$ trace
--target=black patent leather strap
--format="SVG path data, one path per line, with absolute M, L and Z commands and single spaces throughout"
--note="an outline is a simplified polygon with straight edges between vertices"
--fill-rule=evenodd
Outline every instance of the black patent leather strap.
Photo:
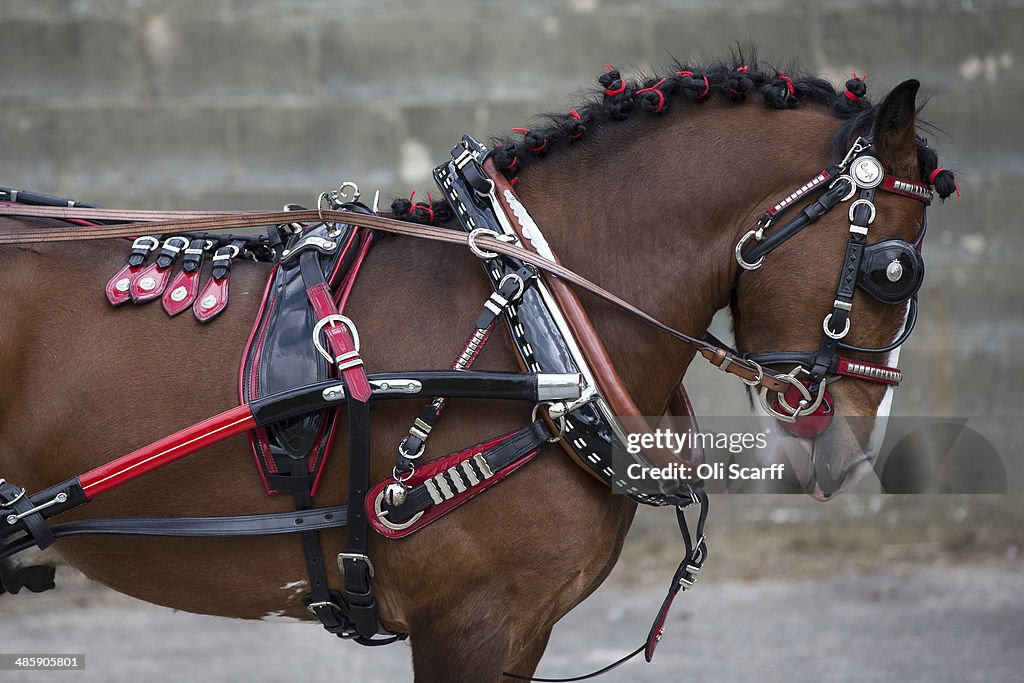
M 0 520 L 0 525 L 13 527 L 19 523 L 26 531 L 34 546 L 44 549 L 53 544 L 56 539 L 41 513 L 36 510 L 37 506 L 26 493 L 25 489 L 0 479 L 0 510 L 4 518 Z M 7 517 L 16 517 L 15 522 L 9 522 Z
M 195 272 L 201 269 L 205 250 L 206 243 L 206 239 L 192 239 L 184 254 L 182 268 L 183 271 L 189 273 Z
M 839 179 L 834 186 L 822 193 L 817 199 L 806 206 L 796 217 L 770 233 L 761 240 L 753 243 L 743 252 L 743 259 L 749 263 L 754 263 L 808 226 L 817 221 L 826 213 L 837 205 L 850 191 L 850 182 L 845 179 Z
M 80 520 L 53 525 L 50 529 L 56 539 L 94 535 L 180 537 L 244 537 L 299 533 L 312 530 L 316 531 L 345 526 L 347 519 L 347 505 L 301 511 L 238 516 L 179 518 L 107 518 Z M 32 537 L 22 537 L 0 548 L 0 560 L 4 560 L 37 545 Z
M 349 435 L 349 501 L 350 509 L 344 558 L 342 562 L 345 578 L 344 592 L 350 618 L 359 636 L 369 639 L 381 632 L 372 583 L 372 567 L 367 555 L 369 526 L 364 503 L 370 484 L 370 457 L 369 404 L 350 397 L 347 403 Z
M 916 298 L 909 299 L 909 305 L 906 322 L 900 335 L 892 342 L 886 346 L 874 348 L 857 346 L 846 342 L 840 341 L 838 347 L 844 350 L 865 353 L 873 353 L 877 354 L 890 352 L 901 346 L 907 340 L 914 329 L 918 316 L 918 302 Z
M 864 202 L 853 207 L 849 236 L 843 260 L 832 311 L 823 324 L 832 334 L 824 334 L 814 363 L 810 371 L 810 381 L 816 383 L 822 381 L 835 364 L 841 340 L 849 330 L 852 304 L 858 281 L 870 221 L 874 218 L 874 209 L 871 203 L 875 193 L 874 189 L 863 189 L 860 193 L 860 201 Z

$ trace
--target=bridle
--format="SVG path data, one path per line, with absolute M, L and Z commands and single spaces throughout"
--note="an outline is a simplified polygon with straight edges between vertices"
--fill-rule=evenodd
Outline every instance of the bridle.
M 745 359 L 762 366 L 794 366 L 784 377 L 791 386 L 770 400 L 768 388 L 761 387 L 759 398 L 762 408 L 793 435 L 809 437 L 819 434 L 829 423 L 835 410 L 826 385 L 845 376 L 896 387 L 903 377 L 898 368 L 853 360 L 839 354 L 843 351 L 880 355 L 898 349 L 908 338 L 917 320 L 917 292 L 925 276 L 921 247 L 927 227 L 925 207 L 918 232 L 912 242 L 891 238 L 867 245 L 868 228 L 876 219 L 875 193 L 880 190 L 915 199 L 928 207 L 933 193 L 926 184 L 885 174 L 881 161 L 871 155 L 872 139 L 859 137 L 839 164 L 832 165 L 773 206 L 736 244 L 735 257 L 740 267 L 736 279 L 746 271 L 755 271 L 762 267 L 768 254 L 837 206 L 853 199 L 849 206 L 849 235 L 832 309 L 822 321 L 822 338 L 817 351 L 799 352 L 790 351 L 744 354 Z M 855 291 L 858 287 L 881 303 L 895 305 L 909 301 L 904 326 L 893 342 L 880 347 L 863 347 L 844 341 L 851 328 L 851 313 Z M 779 216 L 795 206 L 798 200 L 823 186 L 828 188 L 786 223 L 772 230 Z

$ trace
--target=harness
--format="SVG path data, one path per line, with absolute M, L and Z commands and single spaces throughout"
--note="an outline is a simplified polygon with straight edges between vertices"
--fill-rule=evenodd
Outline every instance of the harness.
M 0 189 L 0 215 L 47 217 L 76 222 L 77 227 L 30 228 L 0 235 L 0 244 L 135 237 L 127 264 L 109 282 L 105 291 L 112 305 L 160 299 L 170 316 L 190 309 L 201 322 L 213 321 L 228 305 L 231 261 L 242 258 L 272 261 L 275 265 L 241 365 L 240 405 L 34 495 L 0 478 L 0 558 L 82 534 L 222 537 L 300 533 L 312 589 L 303 601 L 329 632 L 366 645 L 386 644 L 405 636 L 389 632 L 378 620 L 372 582 L 375 570 L 366 550 L 369 528 L 390 539 L 410 535 L 527 465 L 545 443 L 558 443 L 588 472 L 644 504 L 675 506 L 686 551 L 642 650 L 651 659 L 675 594 L 692 586 L 708 552 L 703 530 L 709 500 L 698 481 L 665 481 L 656 493 L 640 491 L 617 479 L 610 462 L 613 451 L 625 452 L 626 430 L 619 418 L 640 416 L 571 286 L 589 292 L 691 346 L 718 368 L 761 390 L 762 404 L 772 393 L 783 407 L 772 414 L 790 423 L 820 410 L 826 401 L 825 381 L 835 375 L 898 384 L 898 370 L 859 364 L 836 355 L 838 349 L 865 350 L 843 344 L 855 286 L 893 304 L 915 293 L 924 274 L 917 241 L 865 244 L 867 227 L 874 218 L 873 193 L 879 188 L 928 202 L 931 190 L 918 183 L 884 177 L 880 163 L 865 154 L 871 143 L 859 139 L 845 158 L 773 208 L 737 243 L 736 256 L 742 269 L 757 270 L 769 252 L 841 202 L 860 196 L 850 207 L 851 235 L 834 309 L 824 322 L 825 338 L 818 352 L 742 355 L 710 336 L 696 338 L 669 326 L 560 264 L 540 229 L 491 160 L 488 149 L 466 135 L 434 175 L 462 230 L 410 224 L 383 217 L 340 192 L 322 195 L 315 211 L 295 206 L 271 213 L 149 212 L 100 209 L 42 195 Z M 360 264 L 374 242 L 374 230 L 463 245 L 479 258 L 492 289 L 450 371 L 364 372 L 356 325 L 342 313 Z M 227 517 L 96 519 L 51 524 L 47 521 L 133 479 L 219 441 L 248 431 L 267 491 L 292 493 L 295 512 Z M 535 404 L 530 425 L 425 463 L 421 462 L 448 399 L 458 397 L 523 400 Z M 392 476 L 371 486 L 369 478 L 370 414 L 375 401 L 426 398 L 424 409 L 397 448 Z M 314 508 L 313 494 L 342 411 L 346 420 L 349 449 L 349 505 Z M 509 327 L 523 373 L 478 372 L 471 367 L 501 317 Z M 317 531 L 346 526 L 346 547 L 336 560 L 344 578 L 344 591 L 331 590 Z M 778 215 L 831 178 L 829 189 L 790 222 L 766 236 Z M 641 464 L 658 466 L 681 458 L 668 452 L 647 451 L 635 456 Z M 263 236 L 223 235 L 219 230 L 271 226 Z M 199 286 L 202 260 L 212 253 L 213 271 L 204 288 Z M 681 388 L 674 411 L 686 419 L 694 417 Z M 701 509 L 693 535 L 683 513 L 695 504 Z M 684 463 L 700 463 L 704 454 L 696 449 L 682 456 Z M 767 366 L 796 364 L 788 375 L 765 370 Z M 897 347 L 913 328 L 913 316 L 898 340 L 878 353 Z M 295 354 L 290 364 L 275 365 L 281 355 Z M 181 271 L 172 274 L 180 254 Z

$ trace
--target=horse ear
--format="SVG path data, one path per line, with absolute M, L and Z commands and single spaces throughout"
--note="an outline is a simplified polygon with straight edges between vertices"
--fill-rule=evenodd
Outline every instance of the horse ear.
M 894 88 L 878 107 L 873 134 L 874 144 L 878 158 L 889 167 L 907 173 L 916 167 L 917 161 L 915 122 L 916 112 L 916 97 L 921 84 L 915 78 L 903 82 Z

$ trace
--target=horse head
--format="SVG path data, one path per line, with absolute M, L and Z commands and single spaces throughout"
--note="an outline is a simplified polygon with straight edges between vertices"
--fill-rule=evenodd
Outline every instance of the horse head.
M 779 421 L 768 449 L 758 453 L 763 463 L 787 462 L 805 491 L 822 501 L 852 487 L 872 469 L 883 438 L 895 387 L 901 378 L 897 366 L 900 348 L 916 321 L 916 293 L 925 269 L 919 251 L 926 224 L 926 190 L 936 179 L 935 155 L 915 133 L 917 81 L 909 80 L 894 88 L 881 104 L 858 115 L 838 131 L 835 140 L 845 147 L 864 147 L 865 156 L 854 156 L 845 172 L 858 183 L 835 208 L 822 215 L 815 225 L 778 240 L 775 249 L 747 249 L 739 280 L 731 303 L 738 347 L 773 370 L 786 372 L 797 380 L 781 397 L 754 390 L 754 408 L 768 422 Z M 778 227 L 770 226 L 758 239 L 768 239 Z M 795 415 L 797 402 L 809 406 L 803 414 Z M 763 259 L 758 267 L 746 260 Z M 893 193 L 874 189 L 904 189 Z
M 854 77 L 841 92 L 817 78 L 790 78 L 780 71 L 717 65 L 701 73 L 684 69 L 669 77 L 630 84 L 612 69 L 604 78 L 604 102 L 573 110 L 553 128 L 523 129 L 522 141 L 501 143 L 497 158 L 552 239 L 561 259 L 690 335 L 702 335 L 716 309 L 731 307 L 738 351 L 759 372 L 779 380 L 773 389 L 754 381 L 757 413 L 782 422 L 758 456 L 765 464 L 787 461 L 805 491 L 821 501 L 853 486 L 868 472 L 877 455 L 898 374 L 898 351 L 916 320 L 916 294 L 925 273 L 919 249 L 933 186 L 943 199 L 956 188 L 950 173 L 937 168 L 936 155 L 915 132 L 917 81 L 905 81 L 874 108 L 864 98 L 864 81 Z M 694 354 L 595 306 L 590 310 L 624 380 L 650 415 L 658 415 Z M 760 88 L 768 109 L 736 105 Z M 713 101 L 695 110 L 685 105 Z M 673 95 L 684 104 L 668 106 Z M 764 204 L 779 200 L 767 213 Z

